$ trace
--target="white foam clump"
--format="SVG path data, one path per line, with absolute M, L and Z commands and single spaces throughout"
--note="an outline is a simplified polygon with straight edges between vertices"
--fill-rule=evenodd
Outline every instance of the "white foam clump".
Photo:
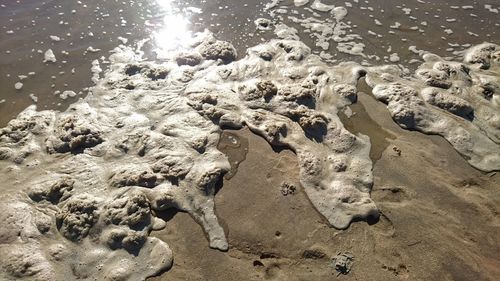
M 57 61 L 56 57 L 52 50 L 50 49 L 48 49 L 44 54 L 44 58 L 43 62 L 51 62 L 53 63 Z
M 67 99 L 69 97 L 75 97 L 77 95 L 74 91 L 68 90 L 66 90 L 59 94 L 59 97 L 62 99 Z
M 396 62 L 400 61 L 400 58 L 398 54 L 396 53 L 392 53 L 389 58 L 389 61 L 392 62 Z
M 471 48 L 465 52 L 464 61 L 460 62 L 449 61 L 432 54 L 425 52 L 421 53 L 425 61 L 417 70 L 412 78 L 401 78 L 401 74 L 397 68 L 388 71 L 386 67 L 375 67 L 368 72 L 367 81 L 370 86 L 374 87 L 373 92 L 376 98 L 387 104 L 388 109 L 396 122 L 403 128 L 415 130 L 430 134 L 437 134 L 443 136 L 472 166 L 484 171 L 500 170 L 500 97 L 499 93 L 500 85 L 500 45 L 485 43 Z
M 315 10 L 317 10 L 323 12 L 327 12 L 331 10 L 336 6 L 332 5 L 328 5 L 321 2 L 321 0 L 313 0 L 315 1 L 311 4 L 311 8 Z
M 39 102 L 38 101 L 38 97 L 32 93 L 28 96 L 32 99 L 32 101 L 35 103 Z
M 404 12 L 405 15 L 409 15 L 411 13 L 412 9 L 410 8 L 409 8 L 404 7 L 400 9 Z
M 309 1 L 310 0 L 294 0 L 294 5 L 298 7 L 306 5 Z
M 254 22 L 258 30 L 271 30 L 273 24 L 271 20 L 263 18 L 259 18 L 254 21 Z
M 123 44 L 127 44 L 128 40 L 128 39 L 120 36 L 116 38 Z
M 55 42 L 58 42 L 62 39 L 59 37 L 54 35 L 50 35 L 52 36 L 49 36 L 51 40 Z
M 23 87 L 23 83 L 19 82 L 16 82 L 14 86 L 16 90 L 21 90 Z
M 401 27 L 401 23 L 397 22 L 394 23 L 394 24 L 389 27 L 393 29 L 399 29 L 397 28 Z
M 102 49 L 95 48 L 91 46 L 89 46 L 86 50 L 86 52 L 95 53 L 102 51 L 100 50 Z
M 413 53 L 418 55 L 421 56 L 426 55 L 424 54 L 428 53 L 427 51 L 423 50 L 417 48 L 416 46 L 412 45 L 413 46 L 409 46 L 408 49 L 409 51 L 413 52 Z
M 337 6 L 339 7 L 334 7 L 332 10 L 332 14 L 333 14 L 337 22 L 339 22 L 343 20 L 348 13 L 346 8 L 341 6 Z
M 373 182 L 369 155 L 370 143 L 367 136 L 350 134 L 343 126 L 335 112 L 356 100 L 356 81 L 365 72 L 358 64 L 350 63 L 333 66 L 326 65 L 301 42 L 293 40 L 276 40 L 249 49 L 247 57 L 235 62 L 236 53 L 232 45 L 205 33 L 194 46 L 179 53 L 172 59 L 161 63 L 144 61 L 130 49 L 123 46 L 110 57 L 110 68 L 91 90 L 87 97 L 70 106 L 65 112 L 39 111 L 32 105 L 0 131 L 0 165 L 4 192 L 0 197 L 0 219 L 5 223 L 0 230 L 0 279 L 11 279 L 15 276 L 41 280 L 81 279 L 104 280 L 143 280 L 172 266 L 172 252 L 166 243 L 148 234 L 160 224 L 154 214 L 171 208 L 188 212 L 207 232 L 210 247 L 227 251 L 228 243 L 214 211 L 215 185 L 230 168 L 227 157 L 216 149 L 222 127 L 239 128 L 246 126 L 273 145 L 287 147 L 295 151 L 299 161 L 301 182 L 314 207 L 336 228 L 346 228 L 352 220 L 378 216 L 378 211 L 369 194 Z
M 268 3 L 264 6 L 264 10 L 266 11 L 274 8 L 278 6 L 280 2 L 284 1 L 282 0 L 270 0 L 272 1 Z
M 485 4 L 484 7 L 486 9 L 490 12 L 497 14 L 499 13 L 499 9 L 495 8 L 492 8 L 494 7 L 490 4 Z
M 92 75 L 91 80 L 93 83 L 97 83 L 99 81 L 101 72 L 102 72 L 102 67 L 101 69 L 100 64 L 98 60 L 93 60 L 91 64 L 91 71 Z

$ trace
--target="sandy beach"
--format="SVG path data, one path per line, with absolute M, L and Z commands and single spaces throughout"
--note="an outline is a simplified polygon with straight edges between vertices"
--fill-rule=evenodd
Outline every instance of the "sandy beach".
M 391 280 L 497 280 L 500 275 L 500 64 L 499 5 L 483 0 L 471 4 L 446 1 L 333 1 L 321 0 L 175 1 L 8 1 L 0 0 L 0 221 L 0 280 L 9 280 Z

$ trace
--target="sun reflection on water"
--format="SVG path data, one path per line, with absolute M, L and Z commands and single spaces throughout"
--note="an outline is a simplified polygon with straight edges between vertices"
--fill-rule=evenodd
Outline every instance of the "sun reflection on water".
M 160 9 L 159 13 L 163 18 L 161 24 L 159 24 L 159 29 L 153 32 L 153 37 L 157 49 L 155 50 L 159 57 L 160 55 L 179 48 L 192 37 L 192 33 L 189 29 L 190 24 L 191 26 L 190 18 L 187 14 L 199 13 L 200 11 L 195 9 L 195 8 L 182 11 L 176 4 L 174 0 L 156 0 L 157 3 Z

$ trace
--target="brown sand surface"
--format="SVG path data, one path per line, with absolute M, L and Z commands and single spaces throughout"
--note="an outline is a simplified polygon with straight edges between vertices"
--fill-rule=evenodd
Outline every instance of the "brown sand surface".
M 379 155 L 375 154 L 373 197 L 382 214 L 378 222 L 356 222 L 343 232 L 330 227 L 311 205 L 298 182 L 298 169 L 295 155 L 289 150 L 274 151 L 264 140 L 245 129 L 231 133 L 248 142 L 248 154 L 232 178 L 225 181 L 216 196 L 216 212 L 227 233 L 230 246 L 229 252 L 220 252 L 209 248 L 201 227 L 186 214 L 180 212 L 167 222 L 166 229 L 153 233 L 171 245 L 175 257 L 173 269 L 163 275 L 149 280 L 458 280 L 495 280 L 500 274 L 500 244 L 498 210 L 500 197 L 496 189 L 500 184 L 500 174 L 486 174 L 474 169 L 442 138 L 400 129 L 391 119 L 384 106 L 369 95 L 361 93 L 348 129 L 370 135 L 374 151 L 382 151 Z M 332 266 L 331 261 L 336 254 L 347 251 L 354 255 L 352 271 L 346 275 L 339 275 Z M 298 186 L 295 193 L 284 196 L 280 190 L 283 182 Z M 374 131 L 370 123 L 375 123 L 381 131 Z

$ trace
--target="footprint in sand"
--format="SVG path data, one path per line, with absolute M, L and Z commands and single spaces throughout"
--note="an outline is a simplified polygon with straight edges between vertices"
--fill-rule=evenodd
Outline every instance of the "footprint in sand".
M 372 192 L 373 199 L 377 202 L 384 203 L 388 202 L 389 203 L 403 203 L 410 200 L 414 196 L 407 188 L 400 186 L 385 186 L 383 187 L 374 188 Z
M 373 228 L 374 232 L 386 237 L 390 237 L 394 236 L 395 232 L 395 228 L 391 220 L 380 210 L 380 215 L 379 220 L 375 225 L 374 223 Z
M 265 279 L 268 280 L 281 280 L 286 277 L 282 271 L 282 270 L 279 264 L 275 263 L 273 263 L 268 266 L 267 267 L 265 271 Z

